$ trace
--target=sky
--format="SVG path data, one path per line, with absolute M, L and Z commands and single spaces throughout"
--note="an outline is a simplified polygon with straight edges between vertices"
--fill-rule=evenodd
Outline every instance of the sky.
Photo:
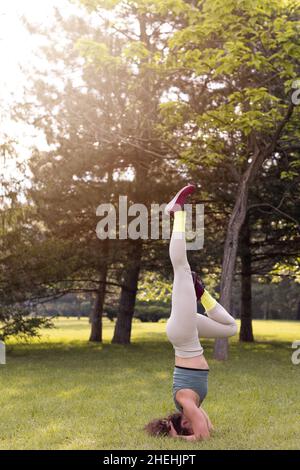
M 37 37 L 31 36 L 22 23 L 21 18 L 23 16 L 32 23 L 47 25 L 51 19 L 53 8 L 59 6 L 60 11 L 66 11 L 70 10 L 69 3 L 67 0 L 0 0 L 0 45 L 1 69 L 0 81 L 1 89 L 1 99 L 5 98 L 5 93 L 16 92 L 22 87 L 22 82 L 24 78 L 21 71 L 21 66 L 25 64 L 34 63 L 36 51 L 39 45 Z
M 32 147 L 37 147 L 41 150 L 50 149 L 42 132 L 23 122 L 16 122 L 10 118 L 10 112 L 14 103 L 22 102 L 23 89 L 26 84 L 26 73 L 30 72 L 30 68 L 43 68 L 48 65 L 38 56 L 42 38 L 37 35 L 32 35 L 23 24 L 22 16 L 31 24 L 46 26 L 51 24 L 55 7 L 58 7 L 60 13 L 66 16 L 77 10 L 76 2 L 71 0 L 0 0 L 0 57 L 1 61 L 0 84 L 0 146 L 9 139 L 15 139 L 14 147 L 16 151 L 14 155 L 0 153 L 0 207 L 5 199 L 6 188 L 3 183 L 7 181 L 22 181 L 20 188 L 30 186 L 30 173 L 27 162 L 32 152 Z M 18 199 L 23 200 L 22 189 Z M 106 17 L 111 18 L 111 13 L 107 13 Z
M 21 17 L 24 16 L 30 23 L 47 25 L 51 19 L 54 7 L 58 5 L 61 12 L 68 12 L 71 4 L 66 0 L 0 0 L 0 55 L 1 61 L 0 84 L 0 145 L 6 137 L 15 138 L 19 143 L 16 148 L 19 157 L 11 159 L 7 158 L 0 160 L 0 177 L 9 178 L 9 174 L 15 173 L 17 160 L 26 160 L 30 154 L 30 147 L 36 145 L 42 149 L 47 147 L 44 137 L 34 129 L 21 123 L 16 123 L 9 119 L 9 113 L 13 103 L 20 99 L 25 82 L 24 68 L 29 68 L 38 64 L 39 60 L 37 56 L 40 41 L 38 37 L 30 34 L 22 22 Z
M 39 44 L 38 39 L 30 34 L 23 25 L 21 19 L 23 15 L 31 22 L 35 24 L 47 24 L 53 11 L 53 7 L 59 5 L 61 10 L 67 8 L 67 2 L 64 0 L 0 0 L 0 51 L 1 63 L 0 86 L 0 98 L 2 107 L 4 103 L 10 102 L 12 95 L 17 96 L 21 92 L 24 81 L 24 77 L 22 73 L 22 66 L 36 63 L 36 59 L 35 55 Z

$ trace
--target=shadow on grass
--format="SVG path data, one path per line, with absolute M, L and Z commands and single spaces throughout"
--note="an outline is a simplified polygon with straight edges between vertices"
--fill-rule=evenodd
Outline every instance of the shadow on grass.
M 19 366 L 25 369 L 50 366 L 50 370 L 65 370 L 67 374 L 72 371 L 83 372 L 89 370 L 105 372 L 112 374 L 121 375 L 127 370 L 138 375 L 159 372 L 164 372 L 171 377 L 174 364 L 174 355 L 172 346 L 167 341 L 151 341 L 149 338 L 147 342 L 138 342 L 127 345 L 122 345 L 107 343 L 89 343 L 85 341 L 55 342 L 43 342 L 9 345 L 7 349 L 7 370 Z M 202 341 L 211 370 L 222 369 L 229 369 L 233 373 L 240 373 L 241 369 L 248 374 L 254 375 L 257 368 L 261 375 L 261 367 L 266 368 L 280 363 L 292 366 L 290 359 L 292 352 L 290 343 L 275 341 L 270 342 L 264 341 L 252 343 L 246 343 L 232 342 L 230 346 L 229 361 L 220 362 L 213 359 L 213 341 Z
M 146 341 L 139 341 L 138 338 L 129 344 L 122 345 L 104 341 L 103 343 L 89 342 L 84 340 L 60 341 L 38 341 L 33 343 L 29 342 L 14 344 L 7 344 L 6 348 L 8 356 L 20 356 L 22 355 L 42 353 L 48 352 L 52 354 L 67 351 L 72 351 L 77 350 L 83 353 L 92 352 L 102 353 L 115 352 L 138 352 L 140 351 L 158 354 L 164 351 L 173 352 L 172 344 L 162 339 L 163 335 L 159 333 L 151 333 Z M 291 342 L 287 341 L 281 341 L 271 340 L 269 341 L 257 341 L 250 343 L 238 342 L 236 341 L 230 342 L 229 351 L 231 353 L 240 350 L 248 351 L 254 353 L 270 351 L 272 353 L 274 349 L 282 350 L 291 349 Z M 213 349 L 214 344 L 214 340 L 202 340 L 201 342 L 205 347 L 205 351 Z

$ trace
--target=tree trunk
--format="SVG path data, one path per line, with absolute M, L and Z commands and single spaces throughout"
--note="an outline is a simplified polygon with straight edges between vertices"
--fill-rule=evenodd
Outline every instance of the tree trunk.
M 102 342 L 102 325 L 103 309 L 105 297 L 106 287 L 106 283 L 105 283 L 107 275 L 107 261 L 105 260 L 101 266 L 101 270 L 99 274 L 99 283 L 98 288 L 96 294 L 96 299 L 95 304 L 90 316 L 91 330 L 89 340 L 91 342 Z
M 132 241 L 129 253 L 129 264 L 125 271 L 123 286 L 121 290 L 119 309 L 112 343 L 123 344 L 129 344 L 131 336 L 132 320 L 134 312 L 139 275 L 141 263 L 142 249 L 142 240 L 137 240 L 133 242 Z
M 300 321 L 300 300 L 298 303 L 297 313 L 296 320 Z
M 251 183 L 256 176 L 264 161 L 268 157 L 274 152 L 277 143 L 282 131 L 292 115 L 295 106 L 291 101 L 285 116 L 277 126 L 270 144 L 261 150 L 257 146 L 251 157 L 251 162 L 242 176 L 237 192 L 235 204 L 229 222 L 225 242 L 222 269 L 221 282 L 221 289 L 220 302 L 226 309 L 230 310 L 230 304 L 234 271 L 236 260 L 238 241 L 240 231 L 245 218 L 247 207 L 248 194 Z M 228 338 L 215 339 L 214 354 L 214 358 L 218 360 L 226 360 L 228 357 Z
M 269 301 L 268 298 L 265 302 L 264 311 L 264 319 L 267 320 L 269 319 Z
M 249 217 L 246 217 L 242 228 L 241 237 L 241 316 L 240 341 L 245 342 L 253 342 L 254 340 L 252 326 L 252 297 L 251 286 L 252 282 L 251 273 L 251 252 L 250 245 L 251 239 Z
M 232 286 L 237 253 L 239 234 L 245 218 L 247 206 L 248 194 L 252 173 L 250 171 L 251 165 L 244 174 L 238 189 L 236 202 L 229 221 L 225 243 L 222 268 L 220 295 L 220 302 L 226 310 L 230 310 Z M 226 360 L 228 357 L 228 338 L 219 338 L 215 340 L 214 353 L 214 358 L 218 360 Z

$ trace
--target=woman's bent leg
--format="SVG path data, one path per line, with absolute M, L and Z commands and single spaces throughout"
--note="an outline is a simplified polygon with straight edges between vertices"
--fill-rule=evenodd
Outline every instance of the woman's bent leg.
M 205 311 L 208 317 L 197 313 L 197 328 L 199 336 L 205 338 L 220 338 L 234 336 L 237 332 L 237 325 L 234 318 L 226 311 L 223 306 L 216 302 L 214 306 L 209 310 Z

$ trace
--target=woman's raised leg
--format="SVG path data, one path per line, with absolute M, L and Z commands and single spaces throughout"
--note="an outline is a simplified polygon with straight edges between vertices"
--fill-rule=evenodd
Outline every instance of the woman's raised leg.
M 171 314 L 167 324 L 167 335 L 169 339 L 173 344 L 176 354 L 182 357 L 186 357 L 201 354 L 202 348 L 199 341 L 197 327 L 197 302 L 193 280 L 191 270 L 187 259 L 185 235 L 185 226 L 186 212 L 177 210 L 174 214 L 174 222 L 169 251 L 171 261 L 173 266 L 174 276 L 172 295 L 172 305 Z

